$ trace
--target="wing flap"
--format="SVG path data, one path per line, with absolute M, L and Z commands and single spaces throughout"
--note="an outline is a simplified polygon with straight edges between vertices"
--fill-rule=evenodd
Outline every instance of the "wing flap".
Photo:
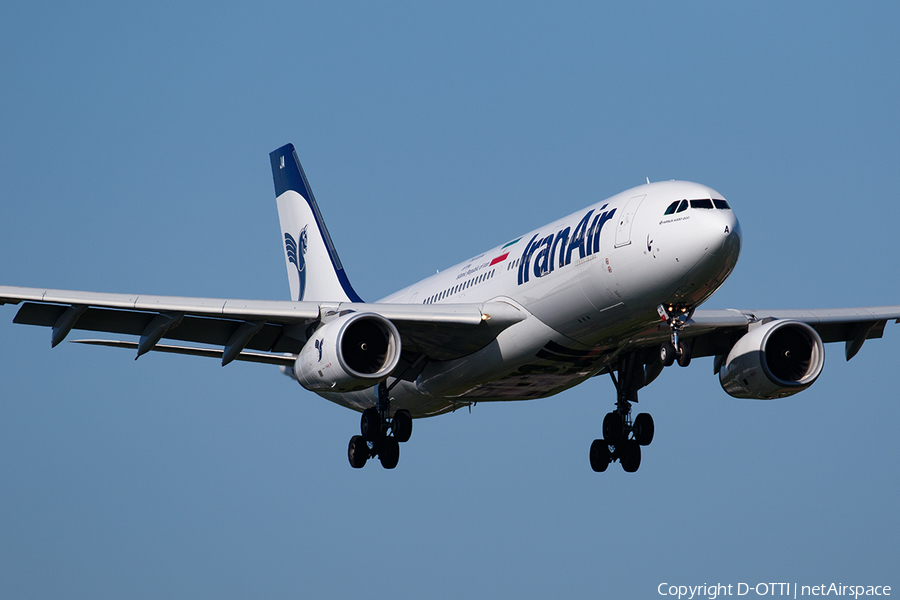
M 374 312 L 391 320 L 400 332 L 404 349 L 438 361 L 462 357 L 487 345 L 504 329 L 525 318 L 527 314 L 506 302 L 496 301 L 479 304 L 454 304 L 438 305 L 371 303 L 326 303 L 242 300 L 113 294 L 0 286 L 0 304 L 22 304 L 14 319 L 15 323 L 50 327 L 54 329 L 53 341 L 58 344 L 71 329 L 144 337 L 159 315 L 177 316 L 177 324 L 162 332 L 162 339 L 166 339 L 226 347 L 237 345 L 244 349 L 280 353 L 298 354 L 309 336 L 310 327 L 321 320 L 347 311 Z M 243 337 L 252 329 L 248 339 Z
M 280 355 L 241 351 L 234 359 L 239 361 L 272 364 L 283 366 L 293 366 L 296 355 Z M 150 351 L 181 354 L 222 359 L 224 353 L 222 350 L 203 348 L 157 344 Z M 137 350 L 138 346 L 137 342 L 93 339 L 73 340 L 73 343 Z
M 88 308 L 78 319 L 73 328 L 79 330 L 140 336 L 159 313 L 107 309 L 103 308 Z M 213 345 L 225 346 L 245 321 L 240 320 L 190 316 L 185 316 L 177 326 L 170 329 L 163 335 L 163 339 L 168 339 Z M 283 335 L 283 326 L 275 324 L 266 324 L 250 339 L 245 347 L 252 350 L 299 353 L 303 342 Z M 37 304 L 28 301 L 19 310 L 14 319 L 14 323 L 52 327 L 67 310 L 68 306 L 53 304 Z

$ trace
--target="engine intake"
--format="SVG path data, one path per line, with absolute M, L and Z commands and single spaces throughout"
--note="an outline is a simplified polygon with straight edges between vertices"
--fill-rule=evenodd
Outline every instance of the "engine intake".
M 294 363 L 294 376 L 303 387 L 312 391 L 327 391 L 342 392 L 355 391 L 371 387 L 383 381 L 396 367 L 400 359 L 401 341 L 396 327 L 386 318 L 374 313 L 350 313 L 322 325 L 307 341 Z
M 772 399 L 790 396 L 806 389 L 814 383 L 824 367 L 824 346 L 820 336 L 812 327 L 802 322 L 787 320 L 776 320 L 757 327 L 739 339 L 729 353 L 719 373 L 720 382 L 724 390 L 732 397 L 754 399 Z

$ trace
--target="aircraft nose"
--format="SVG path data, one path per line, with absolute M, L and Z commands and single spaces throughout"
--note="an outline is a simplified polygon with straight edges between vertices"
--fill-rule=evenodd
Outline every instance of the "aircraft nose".
M 703 227 L 695 231 L 697 238 L 701 245 L 697 249 L 703 248 L 703 256 L 696 264 L 693 271 L 696 277 L 712 282 L 711 289 L 716 289 L 733 270 L 737 262 L 741 247 L 741 231 L 740 226 L 733 212 L 729 210 L 721 210 L 714 213 L 708 213 L 704 220 Z
M 705 240 L 708 244 L 706 250 L 711 256 L 728 255 L 737 255 L 740 250 L 742 238 L 740 225 L 732 210 L 715 212 L 705 232 Z

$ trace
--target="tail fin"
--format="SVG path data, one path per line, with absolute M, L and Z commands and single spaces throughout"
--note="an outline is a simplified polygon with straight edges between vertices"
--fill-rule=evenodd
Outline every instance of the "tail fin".
M 347 278 L 292 144 L 288 144 L 270 153 L 278 212 L 292 299 L 299 301 L 343 301 L 362 302 Z

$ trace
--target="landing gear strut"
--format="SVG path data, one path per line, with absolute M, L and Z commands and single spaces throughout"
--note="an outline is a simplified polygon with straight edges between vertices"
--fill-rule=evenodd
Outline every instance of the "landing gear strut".
M 348 458 L 352 468 L 362 468 L 369 459 L 377 456 L 385 469 L 394 469 L 398 463 L 400 452 L 399 443 L 409 441 L 412 431 L 412 417 L 408 410 L 399 409 L 394 412 L 393 418 L 389 418 L 390 410 L 389 388 L 384 381 L 378 385 L 378 399 L 375 407 L 363 411 L 360 422 L 361 435 L 355 435 L 350 440 L 348 448 Z
M 590 451 L 590 461 L 592 469 L 596 472 L 604 472 L 610 463 L 618 460 L 626 472 L 634 472 L 638 470 L 641 460 L 641 446 L 647 446 L 653 441 L 654 425 L 652 417 L 646 413 L 640 413 L 632 421 L 631 412 L 631 402 L 638 402 L 637 393 L 638 389 L 644 386 L 646 377 L 644 366 L 638 354 L 632 353 L 621 357 L 618 366 L 618 380 L 611 369 L 610 375 L 617 389 L 617 398 L 616 409 L 605 416 L 602 425 L 603 439 L 593 440 Z

